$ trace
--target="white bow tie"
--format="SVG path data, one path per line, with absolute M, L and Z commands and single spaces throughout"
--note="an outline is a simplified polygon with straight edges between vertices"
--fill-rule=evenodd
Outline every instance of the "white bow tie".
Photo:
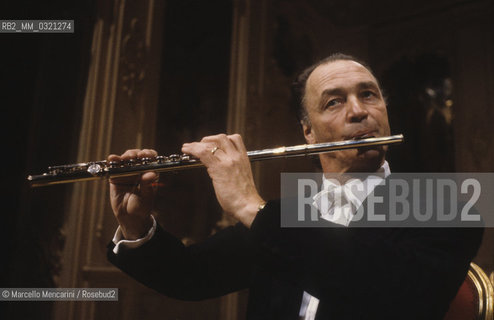
M 322 218 L 331 222 L 342 225 L 348 226 L 358 208 L 363 202 L 354 194 L 355 190 L 354 183 L 348 183 L 343 185 L 329 184 L 320 192 L 313 197 L 313 204 L 319 211 Z
M 386 160 L 383 164 L 375 173 L 359 179 L 353 179 L 342 185 L 338 181 L 329 179 L 323 176 L 323 189 L 313 197 L 313 205 L 318 209 L 321 214 L 321 218 L 340 225 L 348 226 L 355 214 L 357 210 L 362 204 L 365 199 L 374 189 L 377 185 L 384 181 L 384 179 L 390 175 L 390 168 Z

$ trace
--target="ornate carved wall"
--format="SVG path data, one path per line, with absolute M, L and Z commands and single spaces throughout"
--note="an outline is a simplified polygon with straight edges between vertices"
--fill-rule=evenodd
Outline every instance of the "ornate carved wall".
M 154 141 L 155 118 L 158 95 L 159 70 L 161 47 L 161 16 L 164 12 L 163 3 L 150 0 L 141 2 L 116 0 L 114 1 L 99 1 L 98 6 L 98 17 L 94 26 L 89 77 L 84 104 L 77 160 L 83 162 L 92 159 L 104 159 L 111 152 L 120 152 L 128 148 L 139 148 L 145 145 L 152 145 Z M 130 281 L 121 273 L 106 262 L 105 247 L 116 227 L 108 202 L 107 185 L 103 182 L 74 184 L 64 231 L 67 236 L 67 240 L 62 258 L 62 272 L 56 284 L 60 287 L 120 287 L 120 299 L 118 303 L 100 303 L 96 302 L 82 303 L 56 303 L 54 317 L 58 319 L 89 319 L 114 317 L 116 319 L 133 319 L 136 311 L 131 307 L 150 292 L 144 292 L 140 296 L 142 289 Z

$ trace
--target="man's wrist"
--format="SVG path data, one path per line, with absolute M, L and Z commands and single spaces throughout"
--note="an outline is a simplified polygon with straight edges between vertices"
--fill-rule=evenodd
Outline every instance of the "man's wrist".
M 260 210 L 262 210 L 266 204 L 266 201 L 259 197 L 259 198 L 249 201 L 242 212 L 240 212 L 238 217 L 239 221 L 249 228 Z
M 152 228 L 154 221 L 153 217 L 150 215 L 148 215 L 147 220 L 142 224 L 140 228 L 126 228 L 124 225 L 120 224 L 120 225 L 122 232 L 123 238 L 126 240 L 137 240 L 142 238 L 145 237 L 149 230 Z
M 146 234 L 146 235 L 139 239 L 135 240 L 128 240 L 123 237 L 121 226 L 118 227 L 112 240 L 115 245 L 113 252 L 118 255 L 120 247 L 124 247 L 128 249 L 138 248 L 139 247 L 150 240 L 154 235 L 156 231 L 157 225 L 156 221 L 152 215 L 151 217 L 153 224 Z

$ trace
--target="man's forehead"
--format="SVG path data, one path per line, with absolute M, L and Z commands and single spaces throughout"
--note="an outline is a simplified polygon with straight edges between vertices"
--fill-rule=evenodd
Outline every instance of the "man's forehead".
M 377 86 L 377 81 L 367 68 L 355 61 L 349 60 L 339 60 L 320 65 L 312 72 L 307 81 L 306 87 L 307 91 L 311 91 L 319 89 L 324 89 L 323 87 L 330 85 L 339 86 L 343 86 L 356 84 L 360 82 L 374 82 Z

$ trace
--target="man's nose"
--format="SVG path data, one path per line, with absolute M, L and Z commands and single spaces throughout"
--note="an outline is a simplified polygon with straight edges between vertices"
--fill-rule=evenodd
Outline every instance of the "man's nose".
M 360 122 L 364 120 L 368 117 L 368 112 L 364 105 L 359 100 L 357 97 L 352 97 L 348 98 L 348 106 L 347 117 L 349 122 Z

